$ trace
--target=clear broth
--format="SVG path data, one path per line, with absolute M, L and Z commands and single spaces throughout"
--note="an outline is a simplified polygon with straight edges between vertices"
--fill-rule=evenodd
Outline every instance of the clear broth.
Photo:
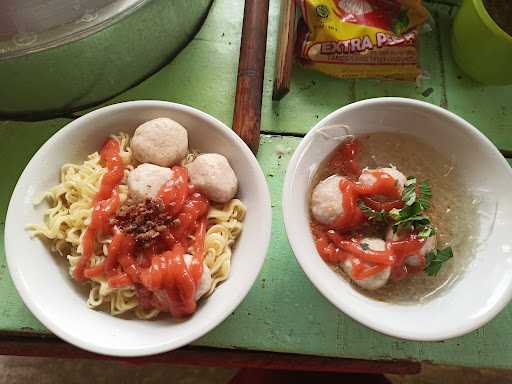
M 454 168 L 454 162 L 440 153 L 430 146 L 407 134 L 389 133 L 377 133 L 358 137 L 362 145 L 360 160 L 361 167 L 375 168 L 393 165 L 406 176 L 415 176 L 420 181 L 427 180 L 431 182 L 433 196 L 431 207 L 428 213 L 437 231 L 437 248 L 453 247 L 454 257 L 444 264 L 439 274 L 433 278 L 424 273 L 411 275 L 399 282 L 390 281 L 383 287 L 375 291 L 364 290 L 352 283 L 353 287 L 364 295 L 382 301 L 400 303 L 415 303 L 427 300 L 440 293 L 460 277 L 469 263 L 476 247 L 479 226 L 478 215 L 474 215 L 478 208 L 478 202 L 466 186 L 460 169 Z M 321 165 L 313 180 L 313 188 L 320 181 L 333 174 L 327 164 L 332 155 L 329 155 Z M 333 268 L 345 278 L 350 280 L 338 266 Z

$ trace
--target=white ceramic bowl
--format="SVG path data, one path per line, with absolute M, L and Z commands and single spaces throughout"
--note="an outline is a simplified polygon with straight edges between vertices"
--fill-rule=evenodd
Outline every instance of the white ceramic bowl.
M 410 340 L 441 340 L 465 334 L 481 326 L 492 319 L 512 298 L 512 200 L 510 196 L 512 189 L 512 171 L 506 161 L 488 139 L 474 127 L 456 115 L 439 107 L 423 102 L 399 98 L 379 98 L 357 102 L 333 112 L 317 124 L 306 136 L 296 150 L 289 164 L 283 191 L 283 208 L 285 225 L 289 240 L 298 261 L 304 271 L 320 292 L 339 309 L 351 317 L 369 327 L 386 334 Z M 351 133 L 356 135 L 375 132 L 402 132 L 410 134 L 435 147 L 442 153 L 452 156 L 457 166 L 463 169 L 467 185 L 476 190 L 489 190 L 496 198 L 496 208 L 491 205 L 490 210 L 496 213 L 494 224 L 485 226 L 478 235 L 482 238 L 490 236 L 471 257 L 473 260 L 459 280 L 444 293 L 423 304 L 400 305 L 376 301 L 356 292 L 347 281 L 336 274 L 317 254 L 309 228 L 309 202 L 308 194 L 312 178 L 320 163 L 337 145 L 346 132 L 340 125 L 348 125 Z M 339 140 L 331 139 L 338 136 Z
M 18 291 L 28 308 L 48 329 L 66 341 L 89 351 L 116 356 L 142 356 L 171 350 L 189 343 L 207 333 L 232 313 L 249 291 L 255 280 L 264 261 L 270 237 L 271 211 L 269 191 L 263 174 L 256 159 L 242 140 L 222 122 L 194 108 L 162 101 L 137 101 L 118 104 L 99 109 L 75 120 L 64 127 L 47 141 L 32 158 L 18 181 L 9 205 L 5 230 L 6 255 L 10 274 Z M 140 123 L 157 117 L 169 117 L 181 123 L 188 131 L 190 147 L 205 152 L 216 152 L 227 156 L 239 180 L 239 197 L 248 208 L 243 231 L 234 248 L 230 277 L 217 288 L 212 296 L 203 301 L 194 315 L 183 321 L 173 321 L 169 316 L 155 321 L 125 320 L 101 311 L 89 309 L 86 305 L 86 296 L 68 274 L 65 260 L 54 255 L 37 239 L 30 239 L 24 228 L 29 223 L 41 223 L 45 204 L 34 208 L 32 199 L 59 182 L 60 167 L 66 162 L 82 162 L 88 154 L 98 150 L 108 135 L 121 131 L 132 133 Z

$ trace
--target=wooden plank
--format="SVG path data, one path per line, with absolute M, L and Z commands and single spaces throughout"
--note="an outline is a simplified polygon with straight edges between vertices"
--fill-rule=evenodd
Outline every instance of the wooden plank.
M 205 111 L 230 126 L 232 122 L 238 60 L 238 54 L 239 46 L 232 41 L 220 42 L 213 42 L 201 40 L 194 40 L 188 46 L 177 58 L 164 69 L 133 89 L 111 100 L 105 105 L 122 101 L 151 99 L 182 103 Z
M 2 174 L 2 181 L 0 185 L 0 331 L 15 331 L 48 332 L 45 328 L 37 321 L 23 304 L 14 287 L 8 273 L 4 255 L 4 225 L 6 213 L 12 191 L 25 165 L 40 146 L 56 131 L 71 120 L 65 119 L 58 119 L 35 123 L 13 122 L 0 121 L 0 161 L 3 165 Z
M 383 375 L 375 374 L 346 374 L 318 372 L 301 372 L 282 370 L 252 369 L 243 369 L 238 371 L 234 377 L 229 382 L 229 384 L 294 384 L 298 383 L 305 384 L 315 384 L 319 383 L 326 384 L 337 384 L 341 383 L 362 384 L 392 384 L 392 382 Z
M 334 110 L 354 101 L 354 80 L 337 79 L 306 69 L 295 63 L 292 69 L 292 76 L 289 93 L 280 101 L 272 101 L 275 58 L 278 42 L 280 0 L 273 0 L 270 4 L 269 27 L 268 33 L 265 86 L 263 100 L 262 130 L 268 133 L 283 133 L 297 135 L 303 135 L 320 120 Z
M 273 92 L 272 99 L 279 100 L 289 92 L 294 55 L 296 28 L 296 4 L 295 0 L 282 0 L 281 5 L 279 30 L 277 36 L 278 41 L 277 46 L 274 71 L 273 88 Z
M 229 45 L 233 44 L 239 46 L 242 29 L 242 24 L 244 8 L 244 1 L 229 1 L 222 0 L 218 1 L 215 1 L 203 26 L 194 39 L 212 42 L 223 42 Z
M 432 31 L 421 34 L 422 41 L 421 52 L 422 64 L 429 77 L 424 79 L 418 87 L 413 84 L 391 81 L 358 79 L 354 80 L 337 79 L 306 70 L 295 64 L 290 92 L 282 101 L 272 103 L 268 95 L 264 100 L 264 128 L 267 132 L 299 134 L 304 134 L 320 119 L 334 110 L 353 101 L 372 97 L 391 96 L 402 96 L 430 102 L 447 108 L 463 117 L 472 123 L 491 139 L 501 150 L 512 152 L 512 104 L 507 101 L 512 99 L 512 86 L 487 86 L 475 83 L 460 72 L 453 62 L 449 43 L 451 22 L 457 8 L 442 1 L 426 3 L 435 20 L 431 25 Z M 268 60 L 273 60 L 275 38 L 269 42 Z M 268 85 L 270 89 L 271 80 L 269 75 Z M 271 24 L 275 31 L 271 35 L 276 33 L 276 26 Z M 454 0 L 452 4 L 457 4 L 459 0 Z
M 212 367 L 239 368 L 268 369 L 298 371 L 368 373 L 415 374 L 421 371 L 421 365 L 417 363 L 404 361 L 378 361 L 351 359 L 343 359 L 248 351 L 239 351 L 211 348 L 186 347 L 173 351 L 148 357 L 134 358 L 117 358 L 95 354 L 80 349 L 54 338 L 47 338 L 43 339 L 23 337 L 0 337 L 0 353 L 6 355 L 40 357 L 64 357 L 71 359 L 114 360 L 133 364 L 164 363 L 179 365 L 208 366 Z
M 0 146 L 0 161 L 3 165 L 2 176 L 2 181 L 0 184 L 0 217 L 4 218 L 11 193 L 24 166 L 40 146 L 54 133 L 64 125 L 71 121 L 70 119 L 56 119 L 33 123 L 10 121 L 0 121 L 0 135 L 1 139 Z

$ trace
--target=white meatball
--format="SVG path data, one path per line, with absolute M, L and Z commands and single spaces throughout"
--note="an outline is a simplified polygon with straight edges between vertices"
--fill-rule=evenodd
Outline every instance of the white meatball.
M 128 180 L 127 180 L 129 196 L 136 200 L 142 200 L 155 198 L 163 184 L 170 179 L 172 172 L 170 168 L 161 167 L 156 165 L 144 163 L 140 165 L 128 174 Z
M 387 174 L 396 180 L 398 189 L 400 193 L 403 191 L 406 180 L 407 180 L 404 174 L 399 171 L 393 167 L 386 167 L 388 168 L 367 169 L 363 170 L 363 171 L 359 178 L 359 181 L 361 184 L 370 186 L 374 184 L 377 179 L 372 173 L 375 172 L 382 172 Z
M 400 240 L 398 234 L 393 232 L 392 226 L 389 226 L 386 233 L 386 241 L 396 241 Z
M 343 214 L 343 194 L 339 187 L 340 181 L 344 178 L 337 175 L 332 175 L 316 185 L 313 191 L 311 199 L 311 208 L 312 214 L 315 220 L 322 224 L 329 225 L 335 222 L 338 217 Z
M 405 262 L 408 265 L 414 267 L 420 267 L 422 263 L 421 262 L 423 256 L 424 258 L 427 254 L 435 249 L 437 244 L 437 240 L 436 235 L 434 235 L 428 238 L 427 238 L 425 242 L 422 246 L 417 254 L 413 254 L 406 257 Z M 391 226 L 387 232 L 386 239 L 389 241 L 397 241 L 402 240 L 406 237 L 400 236 L 396 233 L 393 233 Z
M 433 235 L 426 240 L 424 244 L 420 250 L 420 254 L 423 256 L 425 256 L 429 253 L 433 251 L 436 247 L 437 243 L 437 240 L 436 235 Z
M 223 155 L 212 153 L 199 155 L 195 160 L 186 166 L 189 173 L 191 183 L 202 191 L 209 200 L 220 203 L 225 203 L 231 200 L 236 195 L 238 187 L 238 181 L 236 176 L 228 161 Z
M 202 273 L 199 284 L 195 293 L 195 301 L 199 300 L 202 296 L 210 290 L 212 284 L 212 280 L 209 268 L 204 262 L 203 267 Z M 185 254 L 184 257 L 185 264 L 189 267 L 192 261 L 192 255 L 188 254 Z
M 405 261 L 407 265 L 414 267 L 419 267 L 422 265 L 421 261 L 423 257 L 427 257 L 425 256 L 436 248 L 437 239 L 435 235 L 427 238 L 425 242 L 417 254 L 408 256 Z
M 188 141 L 187 132 L 185 128 L 174 120 L 167 118 L 157 118 L 144 123 L 137 128 L 131 141 L 131 146 L 134 156 L 139 162 L 148 163 L 169 167 L 176 164 L 182 160 L 188 151 Z
M 390 276 L 391 272 L 391 267 L 387 267 L 380 272 L 374 275 L 364 279 L 354 279 L 352 276 L 352 261 L 350 257 L 344 261 L 342 267 L 345 272 L 354 282 L 356 284 L 365 289 L 370 290 L 375 290 L 380 288 L 384 286 L 387 282 Z M 376 238 L 365 238 L 360 241 L 361 244 L 367 244 L 370 249 L 376 251 L 384 251 L 386 248 L 386 244 L 383 240 Z

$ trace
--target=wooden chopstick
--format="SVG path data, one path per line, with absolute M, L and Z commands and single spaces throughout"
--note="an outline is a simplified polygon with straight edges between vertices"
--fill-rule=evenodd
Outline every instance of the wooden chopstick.
M 295 41 L 295 29 L 296 9 L 295 0 L 282 0 L 282 5 L 281 9 L 279 33 L 278 38 L 278 44 L 276 56 L 274 80 L 273 95 L 273 100 L 279 100 L 289 92 L 290 88 L 291 75 L 292 71 L 294 47 Z
M 269 0 L 245 0 L 244 19 L 242 32 L 234 113 L 233 122 L 233 129 L 247 144 L 256 155 L 260 139 L 261 105 L 264 74 L 267 33 Z

